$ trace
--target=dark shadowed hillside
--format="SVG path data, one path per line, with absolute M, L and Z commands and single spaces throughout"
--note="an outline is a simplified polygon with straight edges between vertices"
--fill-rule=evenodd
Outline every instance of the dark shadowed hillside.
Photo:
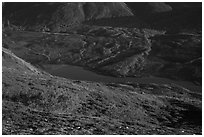
M 92 19 L 107 18 L 119 16 L 131 16 L 133 15 L 129 8 L 127 7 L 125 3 L 5 3 L 3 11 L 3 18 L 6 24 L 7 23 L 12 24 L 15 26 L 23 28 L 21 29 L 38 30 L 43 30 L 47 31 L 49 30 L 57 32 L 61 31 L 65 31 L 69 28 L 81 23 L 83 21 Z
M 127 2 L 126 4 L 131 8 L 133 13 L 137 16 L 138 16 L 142 17 L 147 16 L 151 14 L 154 14 L 163 12 L 172 11 L 172 7 L 169 5 L 163 2 Z
M 202 23 L 202 3 L 177 3 L 179 4 L 173 3 L 156 3 L 158 2 L 152 3 L 127 3 L 129 2 L 125 3 L 129 6 L 134 14 L 134 16 L 130 16 L 111 18 L 113 19 L 106 18 L 102 18 L 98 20 L 97 20 L 86 21 L 87 24 L 105 26 L 123 27 L 134 28 L 146 28 L 160 30 L 165 30 L 169 31 L 176 32 L 187 30 L 194 30 L 198 31 L 201 29 Z

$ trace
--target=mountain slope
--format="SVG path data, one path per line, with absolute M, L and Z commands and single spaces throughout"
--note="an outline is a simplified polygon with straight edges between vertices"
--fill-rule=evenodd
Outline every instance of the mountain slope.
M 3 48 L 3 67 L 2 75 L 3 79 L 2 86 L 2 112 L 3 122 L 2 124 L 3 134 L 23 134 L 27 135 L 32 134 L 201 134 L 201 124 L 202 104 L 201 93 L 195 93 L 182 87 L 164 84 L 159 85 L 154 83 L 145 84 L 133 83 L 99 83 L 71 80 L 52 76 L 41 71 L 17 57 L 9 51 Z
M 75 3 L 60 3 L 54 2 L 56 3 L 6 3 L 4 4 L 3 13 L 3 18 L 6 25 L 10 25 L 10 24 L 14 25 L 18 27 L 35 30 L 43 30 L 47 31 L 49 30 L 57 32 L 64 31 L 65 31 L 71 27 L 77 25 L 86 20 L 104 18 L 109 18 L 119 16 L 131 16 L 133 15 L 129 8 L 127 7 L 125 3 L 79 3 L 81 2 Z
M 169 5 L 163 2 L 126 2 L 127 5 L 129 5 L 127 6 L 131 8 L 133 13 L 137 16 L 141 17 L 145 16 L 149 16 L 150 14 L 154 14 L 163 12 L 167 12 L 172 10 L 172 7 Z
M 3 134 L 22 134 L 26 135 L 35 134 L 78 134 L 135 134 L 144 134 L 148 135 L 153 134 L 202 134 L 202 94 L 201 90 L 202 76 L 202 29 L 200 28 L 201 20 L 201 8 L 185 6 L 181 10 L 182 4 L 178 5 L 165 3 L 148 3 L 138 10 L 146 10 L 148 15 L 143 18 L 138 18 L 135 16 L 129 20 L 129 17 L 113 17 L 116 16 L 128 16 L 133 15 L 124 3 L 10 3 L 4 4 L 3 17 L 4 24 L 2 42 L 2 130 Z M 116 76 L 133 77 L 147 75 L 153 76 L 151 82 L 141 83 L 134 82 L 102 83 L 67 79 L 51 75 L 36 67 L 45 64 L 66 64 L 77 65 L 104 74 Z M 189 86 L 192 86 L 190 82 L 193 82 L 199 86 L 195 88 L 182 87 L 177 80 L 188 81 Z M 165 80 L 161 83 L 153 77 L 156 76 L 174 79 L 175 83 L 166 82 Z M 41 32 L 21 31 L 15 31 L 21 29 L 32 30 Z M 87 25 L 83 22 L 87 20 L 95 23 Z M 145 28 L 152 23 L 154 27 Z M 100 26 L 94 25 L 97 22 L 101 23 Z M 43 31 L 53 31 L 54 33 Z M 67 32 L 65 33 L 55 33 L 57 32 Z M 68 32 L 71 27 L 73 29 Z

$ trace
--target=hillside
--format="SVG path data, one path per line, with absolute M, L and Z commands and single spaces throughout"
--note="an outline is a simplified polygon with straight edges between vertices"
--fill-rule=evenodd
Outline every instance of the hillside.
M 130 8 L 134 14 L 135 15 L 141 17 L 143 17 L 154 14 L 159 13 L 165 12 L 172 11 L 172 7 L 170 5 L 163 2 L 126 2 L 126 3 Z
M 70 64 L 80 66 L 102 74 L 118 77 L 138 77 L 151 75 L 156 76 L 164 77 L 176 80 L 190 81 L 199 85 L 201 85 L 201 65 L 202 49 L 202 38 L 200 34 L 192 32 L 188 33 L 181 33 L 173 34 L 169 33 L 163 34 L 161 31 L 133 29 L 127 28 L 101 27 L 94 26 L 88 27 L 90 26 L 78 29 L 75 34 L 68 33 L 64 34 L 45 33 L 17 31 L 5 31 L 6 36 L 2 39 L 5 43 L 5 47 L 13 51 L 18 56 L 29 62 L 38 66 L 45 64 Z M 195 65 L 194 61 L 197 61 L 197 65 Z
M 61 32 L 65 32 L 69 29 L 81 23 L 86 20 L 104 18 L 109 18 L 119 16 L 131 16 L 133 15 L 129 8 L 127 7 L 125 3 L 88 3 L 60 3 L 62 2 L 56 3 L 34 3 L 30 2 L 32 3 L 6 3 L 4 4 L 3 13 L 3 20 L 5 23 L 5 25 L 10 25 L 10 26 L 14 25 L 18 29 L 22 29 L 38 31 L 46 31 Z
M 201 134 L 201 121 L 198 120 L 201 118 L 201 93 L 194 93 L 184 88 L 168 85 L 160 85 L 151 83 L 147 84 L 131 83 L 120 83 L 116 84 L 112 83 L 93 83 L 82 81 L 71 80 L 57 77 L 44 73 L 17 57 L 9 51 L 3 48 L 3 88 L 2 92 L 3 102 L 2 106 L 3 108 L 3 121 L 2 126 L 3 130 L 3 134 Z
M 85 3 L 51 3 L 14 3 L 3 3 L 2 54 L 2 131 L 4 135 L 30 135 L 43 134 L 86 135 L 150 135 L 154 134 L 175 135 L 185 135 L 202 134 L 202 11 L 202 3 L 164 3 L 160 2 L 152 3 L 99 3 L 95 2 Z M 69 76 L 68 72 L 75 76 L 83 75 L 83 79 Z M 60 66 L 66 66 L 62 70 Z

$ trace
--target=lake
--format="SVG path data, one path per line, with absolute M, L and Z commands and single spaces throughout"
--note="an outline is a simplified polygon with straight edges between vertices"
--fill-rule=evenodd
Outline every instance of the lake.
M 104 83 L 112 82 L 116 83 L 129 82 L 133 82 L 146 84 L 149 83 L 166 84 L 179 85 L 191 90 L 198 92 L 201 92 L 202 90 L 201 86 L 198 86 L 190 82 L 186 81 L 177 81 L 165 78 L 156 77 L 150 76 L 152 77 L 135 78 L 131 77 L 122 78 L 107 76 L 95 73 L 89 70 L 86 70 L 82 68 L 84 67 L 69 65 L 61 65 L 45 64 L 47 65 L 43 65 L 43 69 L 47 72 L 53 75 L 70 79 L 77 80 L 89 81 L 100 82 L 106 82 Z

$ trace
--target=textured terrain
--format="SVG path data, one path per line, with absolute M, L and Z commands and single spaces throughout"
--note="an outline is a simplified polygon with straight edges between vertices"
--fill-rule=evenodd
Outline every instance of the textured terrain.
M 90 3 L 90 2 L 85 3 L 81 2 L 74 2 L 67 3 L 60 2 L 56 3 L 34 3 L 30 2 L 32 3 L 5 3 L 3 12 L 5 24 L 15 29 L 22 30 L 27 29 L 25 30 L 40 31 L 65 32 L 86 20 L 104 18 L 109 18 L 117 16 L 132 16 L 133 14 L 132 13 L 125 3 L 100 3 L 94 2 Z
M 23 135 L 38 134 L 121 134 L 144 134 L 148 135 L 153 134 L 186 134 L 190 135 L 195 134 L 202 134 L 202 23 L 202 3 L 195 4 L 183 3 L 70 3 L 3 3 L 2 60 L 2 130 L 3 134 Z M 43 64 L 66 64 L 79 66 L 102 75 L 125 78 L 128 77 L 136 78 L 152 76 L 170 79 L 176 82 L 189 82 L 197 88 L 187 88 L 178 84 L 161 84 L 156 80 L 149 83 L 125 82 L 114 83 L 102 82 L 101 83 L 67 79 L 51 75 L 43 69 Z
M 153 83 L 148 84 L 128 83 L 120 83 L 116 84 L 112 83 L 92 83 L 80 81 L 75 81 L 52 76 L 36 69 L 36 68 L 17 57 L 9 51 L 3 48 L 3 105 L 3 134 L 201 134 L 201 93 L 195 93 L 184 88 L 164 84 L 160 85 Z
M 179 80 L 190 81 L 198 85 L 201 85 L 201 76 L 202 72 L 201 68 L 202 52 L 202 38 L 200 33 L 187 33 L 165 34 L 161 31 L 147 30 L 124 28 L 102 27 L 82 27 L 76 34 L 67 33 L 65 34 L 49 33 L 9 31 L 5 31 L 4 39 L 5 43 L 4 46 L 10 49 L 18 56 L 31 63 L 36 65 L 49 64 L 72 64 L 82 66 L 96 72 L 119 77 L 138 77 L 148 75 L 164 77 Z

